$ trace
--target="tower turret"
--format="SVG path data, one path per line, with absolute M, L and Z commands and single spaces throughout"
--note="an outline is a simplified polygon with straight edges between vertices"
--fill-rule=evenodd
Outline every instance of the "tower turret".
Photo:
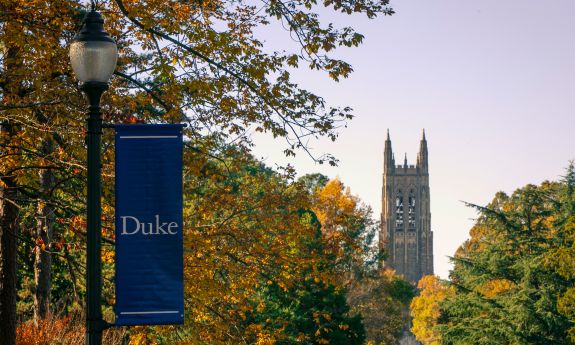
M 389 129 L 387 131 L 387 138 L 385 142 L 384 153 L 384 171 L 389 173 L 393 171 L 395 166 L 391 142 L 390 138 Z
M 428 174 L 428 156 L 427 143 L 425 135 L 425 131 L 423 128 L 423 133 L 422 138 L 420 142 L 420 147 L 417 160 L 417 167 L 421 174 Z

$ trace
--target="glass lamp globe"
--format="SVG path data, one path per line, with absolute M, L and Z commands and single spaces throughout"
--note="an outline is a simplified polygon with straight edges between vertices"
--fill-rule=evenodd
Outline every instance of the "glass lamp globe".
M 78 80 L 84 83 L 89 82 L 94 82 L 107 83 L 111 77 L 116 67 L 118 54 L 116 44 L 109 34 L 104 31 L 103 26 L 104 21 L 100 13 L 93 10 L 88 13 L 84 19 L 84 23 L 80 31 L 76 36 L 70 47 L 70 59 L 73 70 Z

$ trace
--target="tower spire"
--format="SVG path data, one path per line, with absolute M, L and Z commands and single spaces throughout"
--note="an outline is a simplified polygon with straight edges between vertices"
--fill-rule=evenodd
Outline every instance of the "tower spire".
M 393 171 L 394 165 L 392 146 L 390 138 L 389 129 L 387 129 L 387 137 L 385 142 L 384 151 L 384 173 L 389 173 Z
M 417 166 L 420 172 L 424 174 L 428 174 L 428 156 L 427 143 L 425 133 L 425 129 L 423 129 L 422 136 L 422 138 L 420 142 L 420 147 L 417 160 Z

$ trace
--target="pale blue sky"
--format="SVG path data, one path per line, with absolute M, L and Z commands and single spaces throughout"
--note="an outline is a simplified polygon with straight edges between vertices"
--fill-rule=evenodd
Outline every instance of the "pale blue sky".
M 414 165 L 422 128 L 426 129 L 430 155 L 431 207 L 434 236 L 435 272 L 445 278 L 451 266 L 447 259 L 467 237 L 476 212 L 465 207 L 459 200 L 487 204 L 498 190 L 509 192 L 528 183 L 539 183 L 546 179 L 558 179 L 571 159 L 575 159 L 575 0 L 409 0 L 396 0 L 391 3 L 397 14 L 370 21 L 360 16 L 327 16 L 340 25 L 352 25 L 367 37 L 360 48 L 343 50 L 338 54 L 353 64 L 355 71 L 349 79 L 336 83 L 317 73 L 295 72 L 296 79 L 305 87 L 322 95 L 333 105 L 352 105 L 357 116 L 341 134 L 337 142 L 320 141 L 311 143 L 316 153 L 329 152 L 341 159 L 338 168 L 316 165 L 302 152 L 294 159 L 285 159 L 281 154 L 283 142 L 258 137 L 255 153 L 270 165 L 291 162 L 300 173 L 320 172 L 332 177 L 338 176 L 357 195 L 373 208 L 378 218 L 381 208 L 382 160 L 385 130 L 389 128 L 397 162 L 407 153 L 408 161 Z M 266 39 L 271 46 L 284 45 L 287 36 L 269 30 Z

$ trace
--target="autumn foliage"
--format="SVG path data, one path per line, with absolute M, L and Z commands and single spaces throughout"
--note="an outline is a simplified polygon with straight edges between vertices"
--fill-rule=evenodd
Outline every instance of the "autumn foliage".
M 331 104 L 293 81 L 290 72 L 295 68 L 308 68 L 336 81 L 349 76 L 353 66 L 333 55 L 338 47 L 357 47 L 364 37 L 351 27 L 340 27 L 319 19 L 318 11 L 364 14 L 369 18 L 393 13 L 386 0 L 370 1 L 242 1 L 113 0 L 94 2 L 106 18 L 105 28 L 118 43 L 119 64 L 101 103 L 105 123 L 186 123 L 184 156 L 185 282 L 186 321 L 183 327 L 134 327 L 118 333 L 122 338 L 109 338 L 109 343 L 154 344 L 211 344 L 272 343 L 285 339 L 316 343 L 361 343 L 366 338 L 360 314 L 350 311 L 346 289 L 367 273 L 381 257 L 371 244 L 375 227 L 369 210 L 337 180 L 313 190 L 297 179 L 291 167 L 271 169 L 251 156 L 251 133 L 257 132 L 279 138 L 285 145 L 277 147 L 288 156 L 303 152 L 319 163 L 337 163 L 334 157 L 308 150 L 308 138 L 325 136 L 335 141 L 339 128 L 354 116 L 351 107 Z M 0 4 L 0 241 L 3 249 L 0 253 L 0 318 L 2 343 L 13 344 L 17 332 L 19 343 L 82 343 L 82 319 L 70 316 L 81 314 L 85 295 L 86 186 L 85 117 L 86 103 L 68 62 L 68 48 L 88 8 L 85 1 L 1 0 Z M 102 141 L 103 168 L 102 229 L 103 314 L 108 321 L 113 321 L 114 289 L 114 144 L 112 131 L 104 130 Z M 277 50 L 258 37 L 268 27 L 285 29 L 284 44 Z M 292 320 L 284 311 L 307 317 Z M 265 311 L 269 316 L 262 320 L 260 313 Z
M 20 345 L 47 345 L 51 344 L 58 345 L 80 345 L 85 343 L 85 329 L 83 318 L 78 314 L 70 314 L 60 318 L 47 318 L 40 320 L 36 323 L 31 320 L 20 324 L 17 329 L 16 343 Z M 107 331 L 103 334 L 103 344 L 117 344 L 121 342 L 125 334 L 125 330 L 121 329 Z
M 418 287 L 420 294 L 413 299 L 410 306 L 413 317 L 411 330 L 418 340 L 427 345 L 437 345 L 441 344 L 441 340 L 439 332 L 433 328 L 438 324 L 438 320 L 440 316 L 440 303 L 455 293 L 455 289 L 446 282 L 442 282 L 438 277 L 431 275 L 423 277 L 418 283 Z
M 432 276 L 425 277 L 420 281 L 421 293 L 411 304 L 413 319 L 413 333 L 425 344 L 497 344 L 575 344 L 575 297 L 574 252 L 575 186 L 575 168 L 571 163 L 564 178 L 557 182 L 544 182 L 540 186 L 528 185 L 517 190 L 512 194 L 498 193 L 490 204 L 484 207 L 473 205 L 480 214 L 470 233 L 471 238 L 460 247 L 453 258 L 454 265 L 449 281 L 442 281 Z

